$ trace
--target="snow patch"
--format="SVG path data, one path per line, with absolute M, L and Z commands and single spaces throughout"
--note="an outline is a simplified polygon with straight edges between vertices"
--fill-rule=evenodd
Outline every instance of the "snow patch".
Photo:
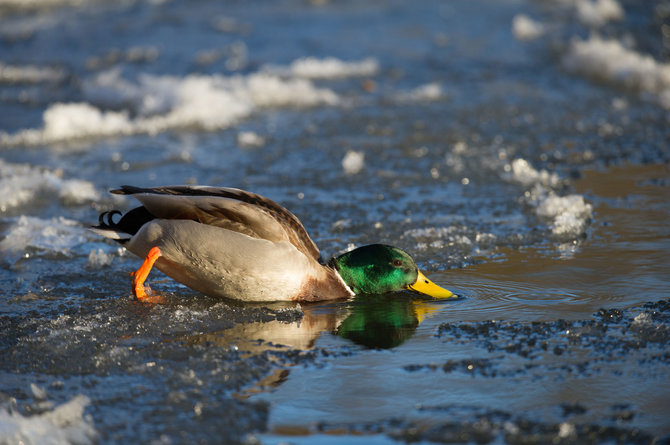
M 557 435 L 559 439 L 564 439 L 569 438 L 575 436 L 577 431 L 575 426 L 572 424 L 568 422 L 564 422 L 559 425 L 559 430 Z
M 99 248 L 97 249 L 92 249 L 89 254 L 88 259 L 88 266 L 92 268 L 100 268 L 108 266 L 113 262 L 114 256 L 113 254 L 108 254 L 103 251 L 104 250 Z
M 593 27 L 600 27 L 611 21 L 621 21 L 624 17 L 624 11 L 620 4 L 615 0 L 578 0 L 575 5 L 578 20 L 585 25 Z
M 54 194 L 66 205 L 79 205 L 94 201 L 101 197 L 91 182 L 74 179 L 62 179 L 63 174 L 62 170 L 52 170 L 42 167 L 38 167 L 27 164 L 13 164 L 0 159 L 0 211 L 4 211 L 27 204 L 36 199 L 39 195 L 43 196 L 45 193 Z
M 526 41 L 533 40 L 541 36 L 544 32 L 544 27 L 540 22 L 535 21 L 525 14 L 518 14 L 513 18 L 512 29 L 514 35 L 517 40 Z
M 585 203 L 583 196 L 574 194 L 563 197 L 558 196 L 554 194 L 549 194 L 546 198 L 542 199 L 536 209 L 536 213 L 540 216 L 548 218 L 552 218 L 569 213 L 573 214 L 580 218 L 587 218 L 591 216 L 591 206 Z
M 369 58 L 358 61 L 344 61 L 331 57 L 320 59 L 312 57 L 307 57 L 296 60 L 290 64 L 288 68 L 269 66 L 265 68 L 269 72 L 295 76 L 307 79 L 339 79 L 349 77 L 359 77 L 372 76 L 378 73 L 379 69 L 379 64 L 375 59 Z
M 587 219 L 579 216 L 574 210 L 570 209 L 555 216 L 552 223 L 551 228 L 553 234 L 559 236 L 565 235 L 570 236 L 584 233 L 586 229 Z M 589 207 L 589 216 L 590 214 L 590 205 L 586 205 Z
M 211 131 L 227 128 L 261 108 L 296 107 L 310 107 L 320 105 L 338 105 L 339 97 L 329 89 L 315 87 L 309 80 L 301 78 L 284 79 L 269 73 L 254 73 L 246 76 L 190 75 L 185 77 L 142 75 L 134 82 L 124 79 L 119 69 L 112 69 L 84 82 L 85 103 L 53 103 L 43 113 L 43 124 L 41 128 L 27 129 L 11 134 L 0 132 L 0 145 L 8 146 L 23 145 L 38 145 L 84 138 L 120 136 L 135 134 L 156 134 L 167 130 L 193 127 Z M 105 110 L 100 107 L 109 107 L 121 111 Z
M 342 161 L 342 165 L 344 172 L 348 175 L 353 175 L 359 173 L 363 170 L 364 166 L 364 153 L 350 150 L 346 154 Z
M 77 395 L 71 400 L 44 413 L 30 416 L 24 416 L 17 412 L 4 409 L 0 410 L 0 443 L 32 444 L 37 445 L 83 444 L 96 443 L 97 434 L 90 416 L 84 414 L 84 410 L 91 402 L 86 396 Z
M 442 85 L 436 82 L 432 82 L 417 87 L 408 91 L 397 93 L 397 100 L 403 102 L 416 102 L 435 101 L 447 97 Z
M 595 35 L 586 40 L 574 40 L 563 59 L 563 65 L 569 71 L 611 84 L 621 88 L 640 92 L 645 98 L 659 104 L 666 109 L 670 109 L 670 64 L 658 62 L 650 56 L 639 53 L 622 45 L 617 39 L 604 39 Z
M 543 169 L 539 171 L 532 167 L 529 162 L 524 159 L 520 158 L 514 160 L 509 166 L 505 166 L 505 170 L 511 173 L 511 177 L 513 181 L 526 186 L 537 184 L 548 187 L 558 187 L 561 183 L 561 178 L 555 173 L 551 173 Z
M 29 83 L 58 82 L 62 81 L 66 76 L 65 70 L 59 68 L 47 67 L 42 67 L 30 65 L 23 66 L 7 65 L 0 62 L 0 83 Z
M 16 261 L 21 255 L 29 255 L 34 251 L 41 253 L 49 253 L 61 255 L 70 255 L 72 248 L 82 244 L 87 241 L 83 227 L 76 221 L 61 217 L 46 219 L 22 215 L 9 228 L 4 235 L 4 239 L 0 243 L 0 251 L 12 262 Z
M 79 205 L 100 199 L 100 195 L 91 182 L 83 180 L 72 179 L 70 180 L 62 181 L 60 185 L 59 197 L 64 204 L 69 205 Z
M 403 237 L 411 237 L 417 240 L 416 248 L 419 250 L 453 248 L 460 248 L 468 251 L 473 248 L 473 241 L 463 233 L 464 227 L 450 226 L 448 227 L 431 227 L 412 229 L 408 230 L 403 233 Z
M 258 148 L 264 146 L 266 142 L 264 138 L 256 133 L 251 131 L 247 131 L 243 132 L 239 132 L 237 135 L 237 142 L 238 146 L 245 148 Z
M 60 6 L 63 5 L 72 5 L 74 6 L 83 4 L 91 0 L 0 0 L 0 6 L 7 7 L 25 9 Z
M 631 324 L 631 327 L 637 327 L 635 328 L 646 327 L 652 327 L 654 324 L 651 314 L 644 312 L 646 313 L 641 313 L 636 316 L 633 320 Z
M 505 175 L 508 179 L 523 185 L 529 189 L 524 193 L 527 203 L 534 207 L 536 215 L 549 221 L 552 234 L 560 238 L 574 238 L 583 234 L 586 230 L 589 221 L 592 215 L 592 206 L 584 201 L 583 196 L 574 194 L 566 196 L 559 196 L 554 189 L 564 183 L 556 173 L 551 173 L 545 170 L 538 170 L 531 166 L 526 160 L 520 158 L 505 166 Z

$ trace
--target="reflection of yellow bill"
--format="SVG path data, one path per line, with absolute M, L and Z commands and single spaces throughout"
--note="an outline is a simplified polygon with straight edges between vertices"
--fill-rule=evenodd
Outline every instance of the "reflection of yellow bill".
M 411 290 L 431 296 L 439 299 L 452 298 L 456 296 L 450 291 L 439 286 L 435 284 L 431 281 L 419 270 L 417 279 L 415 283 L 408 286 Z
M 417 320 L 420 325 L 428 315 L 439 310 L 441 306 L 437 302 L 423 301 L 412 301 L 412 309 Z

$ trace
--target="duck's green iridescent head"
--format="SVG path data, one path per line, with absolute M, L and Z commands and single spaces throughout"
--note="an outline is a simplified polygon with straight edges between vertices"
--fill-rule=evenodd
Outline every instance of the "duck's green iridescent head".
M 454 297 L 453 293 L 431 282 L 419 271 L 413 259 L 405 252 L 395 247 L 379 244 L 374 244 L 355 249 L 331 260 L 330 265 L 334 267 L 345 282 L 356 294 L 380 294 L 408 289 L 437 298 L 447 298 Z

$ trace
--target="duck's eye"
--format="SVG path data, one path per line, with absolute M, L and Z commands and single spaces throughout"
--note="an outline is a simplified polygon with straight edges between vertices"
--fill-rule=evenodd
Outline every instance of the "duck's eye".
M 402 261 L 398 259 L 394 259 L 392 262 L 392 265 L 395 267 L 401 267 L 403 263 L 402 262 Z

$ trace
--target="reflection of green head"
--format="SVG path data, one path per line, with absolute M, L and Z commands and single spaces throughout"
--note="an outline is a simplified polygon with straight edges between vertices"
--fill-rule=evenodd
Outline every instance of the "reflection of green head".
M 379 244 L 374 244 L 361 247 L 334 258 L 329 263 L 338 273 L 355 294 L 380 294 L 409 289 L 438 298 L 450 298 L 454 296 L 451 292 L 436 285 L 426 278 L 418 269 L 413 259 L 405 252 L 395 247 Z
M 398 298 L 390 298 L 386 296 L 373 297 L 367 296 L 363 298 L 355 298 L 353 302 L 352 311 L 348 317 L 338 326 L 337 335 L 369 348 L 391 348 L 399 345 L 412 336 L 419 324 L 419 320 L 414 310 L 412 299 L 404 297 Z

